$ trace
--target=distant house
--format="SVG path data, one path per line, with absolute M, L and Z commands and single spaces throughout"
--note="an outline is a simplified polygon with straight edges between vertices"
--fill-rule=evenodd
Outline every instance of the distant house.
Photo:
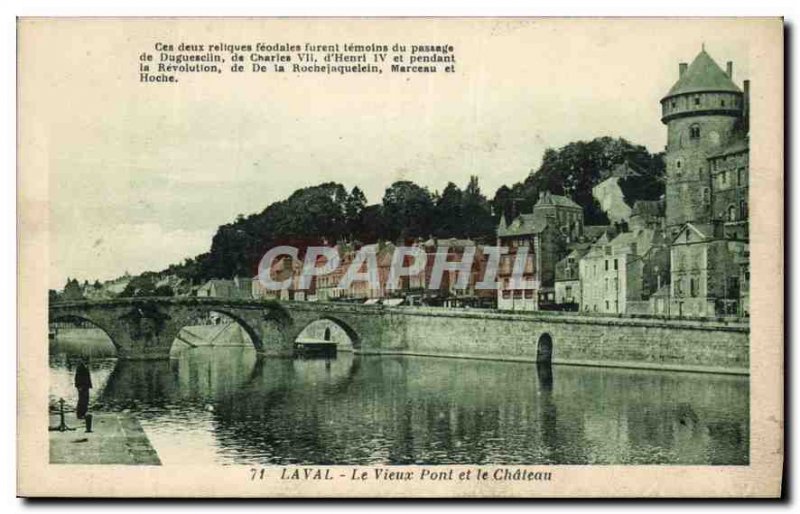
M 634 203 L 629 220 L 629 226 L 632 230 L 644 228 L 649 228 L 659 230 L 663 230 L 665 221 L 665 212 L 666 208 L 664 199 L 651 201 L 639 200 Z
M 742 316 L 749 307 L 743 309 L 742 281 L 745 274 L 749 283 L 749 268 L 741 267 L 749 265 L 749 253 L 747 241 L 725 239 L 724 227 L 721 223 L 705 224 L 686 223 L 672 242 L 671 253 L 671 314 L 679 316 L 700 317 L 723 316 Z
M 593 245 L 580 261 L 581 301 L 581 311 L 618 314 L 632 313 L 645 314 L 648 310 L 648 300 L 668 279 L 669 253 L 668 248 L 660 232 L 650 229 L 639 229 L 629 232 L 624 232 L 611 239 L 605 234 Z
M 583 233 L 583 212 L 580 206 L 567 197 L 544 192 L 540 196 L 531 214 L 522 214 L 508 224 L 503 216 L 497 229 L 498 246 L 508 247 L 508 253 L 501 257 L 498 275 L 500 286 L 497 293 L 497 308 L 504 310 L 538 310 L 547 305 L 555 304 L 555 296 L 554 287 L 556 262 L 564 256 L 568 244 L 579 239 Z M 527 257 L 523 265 L 522 281 L 535 283 L 535 289 L 520 288 L 512 279 L 514 264 L 521 251 L 527 251 Z
M 555 303 L 558 305 L 574 305 L 574 309 L 577 309 L 581 302 L 580 267 L 579 268 L 580 260 L 588 251 L 588 245 L 581 248 L 575 248 L 563 259 L 556 264 L 555 275 Z
M 208 281 L 197 290 L 197 297 L 203 297 L 225 298 L 236 299 L 252 299 L 252 278 L 235 277 L 234 279 L 213 279 Z
M 603 210 L 607 215 L 610 221 L 614 223 L 626 222 L 629 218 L 631 214 L 631 208 L 625 201 L 623 192 L 619 184 L 620 177 L 612 176 L 593 187 L 592 192 L 593 197 L 597 200 Z

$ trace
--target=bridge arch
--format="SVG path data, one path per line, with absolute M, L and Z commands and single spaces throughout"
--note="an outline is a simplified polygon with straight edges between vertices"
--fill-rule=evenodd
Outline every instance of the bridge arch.
M 48 323 L 67 322 L 84 321 L 89 323 L 94 327 L 102 331 L 106 335 L 113 345 L 118 354 L 120 352 L 121 346 L 118 340 L 113 335 L 111 330 L 106 327 L 102 322 L 99 322 L 88 315 L 70 313 L 66 313 L 53 316 L 49 318 Z
M 335 316 L 327 315 L 323 315 L 304 323 L 298 332 L 297 331 L 298 336 L 313 324 L 317 323 L 321 321 L 326 321 L 335 325 L 343 331 L 347 336 L 349 338 L 353 348 L 360 348 L 361 344 L 361 339 L 357 331 L 349 324 L 343 320 Z M 323 340 L 330 340 L 331 332 L 330 327 L 326 327 L 323 332 Z
M 544 363 L 548 364 L 552 362 L 553 346 L 553 338 L 549 333 L 545 332 L 540 335 L 537 344 L 536 359 L 537 363 Z
M 263 348 L 263 340 L 258 330 L 254 325 L 258 322 L 258 315 L 254 315 L 254 319 L 248 319 L 243 313 L 239 313 L 234 309 L 216 305 L 201 305 L 192 309 L 192 314 L 202 313 L 207 315 L 213 312 L 220 314 L 234 321 L 237 325 L 243 329 L 250 339 L 256 351 L 261 351 Z M 190 324 L 188 313 L 182 321 L 182 328 Z

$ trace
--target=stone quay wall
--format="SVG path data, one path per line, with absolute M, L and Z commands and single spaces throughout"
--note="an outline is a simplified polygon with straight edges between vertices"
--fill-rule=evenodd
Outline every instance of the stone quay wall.
M 370 326 L 369 333 L 362 333 L 359 353 L 385 353 L 524 361 L 536 362 L 539 341 L 546 333 L 552 341 L 552 362 L 566 364 L 749 374 L 749 324 L 699 320 L 672 320 L 572 315 L 562 313 L 534 314 L 514 314 L 490 311 L 449 310 L 399 307 L 381 309 L 371 314 L 372 323 L 359 323 Z

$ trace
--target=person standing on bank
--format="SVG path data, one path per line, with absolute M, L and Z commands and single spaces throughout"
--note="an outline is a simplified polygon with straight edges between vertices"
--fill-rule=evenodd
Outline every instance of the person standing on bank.
M 92 387 L 91 376 L 85 360 L 82 358 L 77 366 L 75 376 L 75 386 L 78 391 L 78 401 L 76 411 L 77 419 L 84 419 L 85 416 L 88 410 L 89 398 L 89 391 Z

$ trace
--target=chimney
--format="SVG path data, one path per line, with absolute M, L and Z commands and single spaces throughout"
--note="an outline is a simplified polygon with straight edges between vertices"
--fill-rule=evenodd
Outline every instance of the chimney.
M 682 77 L 686 71 L 688 67 L 688 64 L 684 62 L 685 63 L 679 63 L 679 77 Z
M 733 77 L 733 63 L 732 61 L 728 61 L 727 63 L 726 72 L 728 77 L 732 79 Z
M 749 133 L 749 121 L 750 99 L 750 80 L 744 80 L 743 85 L 743 102 L 742 115 L 743 127 L 745 134 Z

